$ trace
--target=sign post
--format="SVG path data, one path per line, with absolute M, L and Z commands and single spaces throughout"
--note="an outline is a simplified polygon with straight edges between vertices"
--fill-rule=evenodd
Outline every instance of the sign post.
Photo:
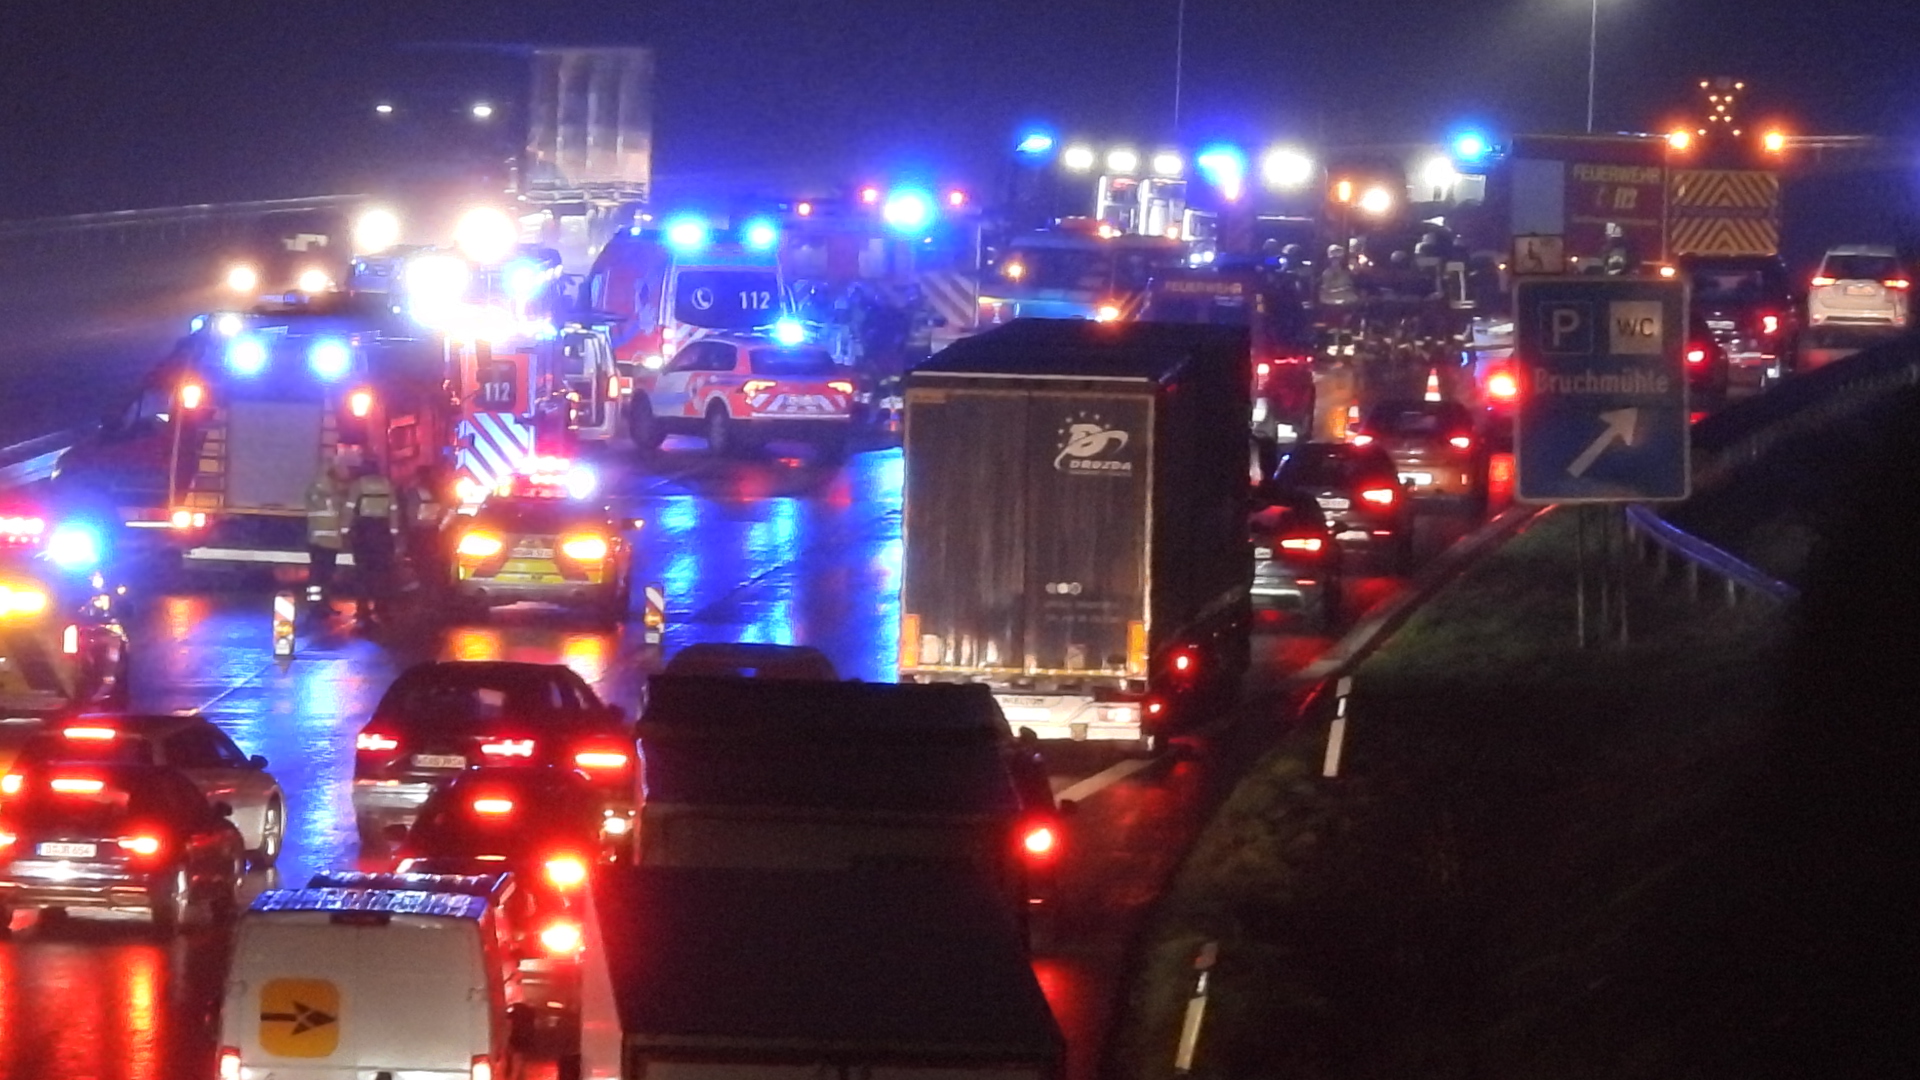
M 1690 493 L 1690 419 L 1686 365 L 1688 298 L 1685 282 L 1654 279 L 1594 277 L 1525 279 L 1516 283 L 1515 354 L 1521 377 L 1515 428 L 1516 499 L 1534 503 L 1611 504 L 1684 500 Z M 1576 596 L 1580 643 L 1586 645 L 1584 509 L 1580 509 L 1581 563 Z M 1625 631 L 1624 591 L 1616 598 L 1623 636 Z M 1608 611 L 1606 588 L 1602 586 L 1601 611 Z

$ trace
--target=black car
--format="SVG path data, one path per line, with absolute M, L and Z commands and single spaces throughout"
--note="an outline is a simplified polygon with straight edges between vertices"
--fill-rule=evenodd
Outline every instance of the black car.
M 1732 368 L 1729 354 L 1718 338 L 1710 332 L 1696 313 L 1689 332 L 1685 355 L 1689 397 L 1695 412 L 1709 411 L 1724 404 L 1731 384 Z
M 1690 284 L 1690 307 L 1699 323 L 1698 330 L 1711 338 L 1726 355 L 1731 379 L 1737 385 L 1758 387 L 1781 377 L 1795 352 L 1801 322 L 1793 280 L 1784 261 L 1776 256 L 1694 256 L 1681 259 L 1679 268 Z
M 608 833 L 624 833 L 633 809 L 634 751 L 631 729 L 622 709 L 605 704 L 581 677 L 565 665 L 491 661 L 442 661 L 417 664 L 402 674 L 388 690 L 356 738 L 353 801 L 363 843 L 382 845 L 387 825 L 410 823 L 435 786 L 474 766 L 556 767 L 579 771 L 600 792 Z
M 1322 511 L 1337 544 L 1383 556 L 1397 572 L 1410 568 L 1412 547 L 1411 502 L 1393 457 L 1377 443 L 1364 445 L 1338 442 L 1311 442 L 1298 445 L 1283 458 L 1268 489 L 1274 493 L 1289 493 L 1310 496 Z
M 52 765 L 23 774 L 17 790 L 0 802 L 0 933 L 18 908 L 39 908 L 44 918 L 78 908 L 147 912 L 159 929 L 171 933 L 184 923 L 194 903 L 206 903 L 217 918 L 230 918 L 238 911 L 238 892 L 246 863 L 243 841 L 226 804 L 208 804 L 192 781 L 179 771 L 151 765 L 74 763 L 67 767 Z
M 1292 608 L 1324 629 L 1337 623 L 1341 605 L 1341 550 L 1315 497 L 1302 493 L 1276 488 L 1268 484 L 1255 494 L 1255 508 L 1249 522 L 1254 551 L 1253 599 L 1257 610 Z
M 593 868 L 619 854 L 621 837 L 605 837 L 602 794 L 576 771 L 552 768 L 513 768 L 492 766 L 468 770 L 433 792 L 410 827 L 397 837 L 397 873 L 471 875 L 510 872 L 518 878 L 526 907 L 521 916 L 520 969 L 528 1000 L 543 1003 L 555 1014 L 576 1013 L 578 1006 L 578 957 L 582 938 L 585 894 Z
M 813 647 L 762 643 L 696 642 L 683 647 L 669 659 L 664 669 L 664 674 L 831 681 L 839 680 L 839 675 L 830 658 Z

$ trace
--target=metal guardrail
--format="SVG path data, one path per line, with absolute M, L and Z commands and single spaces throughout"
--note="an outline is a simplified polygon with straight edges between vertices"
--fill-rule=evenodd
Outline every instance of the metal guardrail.
M 1629 539 L 1642 557 L 1654 563 L 1659 577 L 1664 579 L 1671 568 L 1678 565 L 1691 597 L 1699 599 L 1708 577 L 1719 580 L 1728 607 L 1737 605 L 1744 592 L 1778 603 L 1790 602 L 1798 597 L 1799 589 L 1768 575 L 1733 555 L 1668 523 L 1646 505 L 1627 506 L 1624 520 Z
M 313 210 L 352 205 L 366 200 L 369 196 L 354 194 L 315 196 L 246 202 L 197 204 L 181 206 L 112 211 L 57 217 L 0 222 L 0 239 L 16 237 L 34 237 L 67 232 L 154 226 L 178 225 L 207 220 Z

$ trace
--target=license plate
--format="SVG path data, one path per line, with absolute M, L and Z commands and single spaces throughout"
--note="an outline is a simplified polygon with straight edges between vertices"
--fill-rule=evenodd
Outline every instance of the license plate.
M 768 411 L 774 413 L 816 415 L 824 415 L 833 411 L 828 402 L 822 397 L 814 395 L 781 395 L 772 402 Z
M 40 855 L 49 857 L 91 859 L 97 855 L 97 845 L 92 843 L 73 843 L 49 842 L 37 845 L 36 851 Z
M 1433 478 L 1431 473 L 1400 473 L 1399 478 L 1404 483 L 1415 485 L 1428 485 L 1432 483 Z
M 1323 510 L 1344 510 L 1349 508 L 1351 504 L 1349 499 L 1333 497 L 1320 497 L 1316 501 Z
M 1845 294 L 1851 296 L 1870 296 L 1876 294 L 1878 287 L 1873 285 L 1860 284 L 1846 286 Z
M 1731 331 L 1735 329 L 1734 323 L 1730 321 L 1720 320 L 1708 320 L 1707 323 L 1709 330 L 1716 331 Z
M 531 545 L 517 545 L 512 554 L 512 558 L 537 559 L 548 560 L 553 559 L 554 551 L 551 547 L 543 547 Z
M 1348 530 L 1340 532 L 1336 535 L 1336 540 L 1365 540 L 1369 538 L 1370 534 L 1365 530 Z
M 462 755 L 449 755 L 417 754 L 412 757 L 412 763 L 415 767 L 438 769 L 466 769 L 468 760 Z
M 1254 553 L 1256 559 L 1265 560 L 1270 560 L 1273 556 L 1273 549 L 1269 547 L 1256 547 Z

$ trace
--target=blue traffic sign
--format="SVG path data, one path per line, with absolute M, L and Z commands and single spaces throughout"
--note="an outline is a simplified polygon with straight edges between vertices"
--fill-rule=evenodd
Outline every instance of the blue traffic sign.
M 1520 375 L 1520 395 L 1515 426 L 1516 496 L 1527 502 L 1634 502 L 1684 500 L 1690 491 L 1690 422 L 1685 353 L 1687 346 L 1687 292 L 1682 281 L 1613 278 L 1558 278 L 1519 281 L 1515 289 L 1515 357 Z

